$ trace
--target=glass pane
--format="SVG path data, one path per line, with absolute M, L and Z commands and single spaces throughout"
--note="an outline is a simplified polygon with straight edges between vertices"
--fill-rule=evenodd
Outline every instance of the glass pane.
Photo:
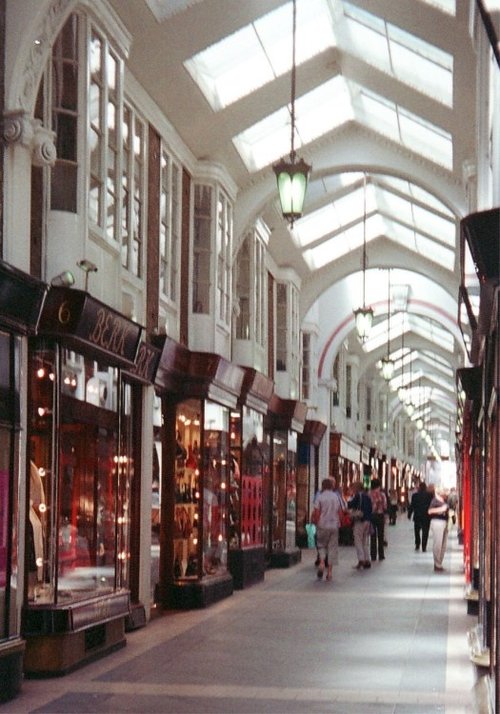
M 243 440 L 241 490 L 241 541 L 242 547 L 249 547 L 263 544 L 263 480 L 265 471 L 268 470 L 268 453 L 264 443 L 263 416 L 248 407 L 243 407 Z
M 55 475 L 52 471 L 53 429 L 53 413 L 55 401 L 55 393 L 56 357 L 54 349 L 48 344 L 39 343 L 30 356 L 29 369 L 31 392 L 31 405 L 29 414 L 30 436 L 30 480 L 28 488 L 30 509 L 27 526 L 28 532 L 27 558 L 28 568 L 28 600 L 32 602 L 50 603 L 54 602 L 56 582 L 56 553 L 55 534 L 57 534 L 57 493 Z
M 177 446 L 176 451 L 175 489 L 174 540 L 174 561 L 173 565 L 175 578 L 199 578 L 202 574 L 199 558 L 199 544 L 200 502 L 201 495 L 200 488 L 200 451 L 201 429 L 200 419 L 201 403 L 196 400 L 188 400 L 177 407 L 176 429 Z
M 285 545 L 286 549 L 292 549 L 296 547 L 296 522 L 297 500 L 296 463 L 297 436 L 295 432 L 289 430 L 288 437 L 287 466 L 286 480 L 287 478 L 286 491 L 286 536 Z
M 230 477 L 229 424 L 229 409 L 208 401 L 205 403 L 203 461 L 203 575 L 213 575 L 226 570 L 227 564 L 227 491 Z
M 282 431 L 276 431 L 273 435 L 273 447 L 274 453 L 272 507 L 273 511 L 272 532 L 272 550 L 284 550 L 286 542 L 286 522 L 285 518 L 286 504 L 286 492 L 287 480 L 286 476 L 287 462 L 287 433 Z
M 93 32 L 89 49 L 89 57 L 90 71 L 93 79 L 100 81 L 101 80 L 102 66 L 102 40 Z
M 95 84 L 91 84 L 89 92 L 89 121 L 92 127 L 98 129 L 101 125 L 101 88 Z M 91 145 L 92 147 L 92 140 Z
M 117 486 L 121 463 L 118 457 L 117 371 L 68 350 L 64 350 L 62 359 L 63 379 L 61 402 L 59 480 L 59 516 L 58 541 L 59 547 L 57 596 L 59 603 L 113 591 L 116 581 L 116 524 L 123 513 L 118 511 Z
M 155 394 L 153 401 L 153 412 L 152 416 L 153 426 L 153 438 L 154 440 L 153 447 L 151 495 L 151 580 L 150 599 L 153 604 L 155 600 L 155 593 L 158 587 L 159 579 L 160 539 L 161 515 L 162 481 L 162 448 L 161 433 L 162 421 L 161 398 Z M 178 566 L 179 575 L 182 559 Z
M 18 486 L 19 482 L 18 463 L 19 430 L 13 428 L 19 424 L 18 398 L 19 376 L 18 340 L 14 343 L 8 334 L 0 333 L 0 486 L 0 640 L 19 633 L 16 608 L 18 567 L 17 556 L 18 550 L 17 535 L 19 530 L 17 521 L 19 513 L 18 504 Z

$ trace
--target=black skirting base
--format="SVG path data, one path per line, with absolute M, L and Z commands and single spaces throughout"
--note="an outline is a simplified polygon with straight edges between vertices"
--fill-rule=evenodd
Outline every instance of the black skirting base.
M 274 568 L 287 568 L 295 565 L 301 562 L 301 557 L 302 553 L 300 548 L 281 551 L 272 551 L 269 562 L 269 567 Z
M 180 581 L 171 585 L 169 589 L 167 607 L 178 609 L 197 609 L 204 608 L 221 600 L 232 595 L 234 590 L 233 577 L 229 573 L 219 576 L 210 577 L 200 581 Z
M 14 642 L 10 642 L 0 647 L 0 683 L 3 683 L 0 687 L 0 703 L 13 699 L 20 691 L 23 678 L 23 663 L 25 647 L 25 642 L 19 639 Z
M 264 547 L 253 547 L 253 548 L 230 550 L 228 554 L 228 568 L 233 577 L 234 587 L 237 591 L 262 581 L 264 578 L 266 566 L 265 565 L 265 551 Z
M 145 610 L 144 605 L 140 603 L 132 604 L 131 603 L 129 615 L 125 619 L 125 632 L 130 632 L 145 626 L 147 623 Z

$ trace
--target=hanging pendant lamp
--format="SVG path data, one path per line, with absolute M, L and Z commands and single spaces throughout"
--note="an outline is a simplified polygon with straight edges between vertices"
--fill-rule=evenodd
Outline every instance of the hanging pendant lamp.
M 368 338 L 372 325 L 374 313 L 372 307 L 366 307 L 366 267 L 367 265 L 366 254 L 366 173 L 365 172 L 363 184 L 363 200 L 364 204 L 363 211 L 363 253 L 362 257 L 363 285 L 363 307 L 354 310 L 355 321 L 358 338 L 364 343 Z
M 390 336 L 391 316 L 390 295 L 391 291 L 390 274 L 390 269 L 386 272 L 388 272 L 388 298 L 387 302 L 388 310 L 388 331 L 387 352 L 386 356 L 382 360 L 382 374 L 384 379 L 389 382 L 393 375 L 394 371 L 394 361 L 390 357 Z
M 311 166 L 302 159 L 297 159 L 295 149 L 295 110 L 296 74 L 296 0 L 293 0 L 292 57 L 291 80 L 291 147 L 289 160 L 282 159 L 272 166 L 276 177 L 282 214 L 293 228 L 294 221 L 302 216 L 304 202 Z

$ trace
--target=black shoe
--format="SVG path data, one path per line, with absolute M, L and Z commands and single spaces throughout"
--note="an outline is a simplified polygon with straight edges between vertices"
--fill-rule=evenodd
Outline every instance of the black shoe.
M 426 552 L 426 548 L 422 548 L 422 552 Z
M 385 560 L 385 556 L 380 556 L 379 558 L 379 562 L 381 560 Z
M 372 568 L 371 567 L 371 562 L 369 561 L 365 561 L 363 564 L 363 568 L 366 569 Z
M 318 579 L 322 579 L 323 577 L 324 572 L 323 568 L 318 568 L 317 575 Z
M 420 550 L 419 546 L 415 546 L 415 551 L 419 551 Z

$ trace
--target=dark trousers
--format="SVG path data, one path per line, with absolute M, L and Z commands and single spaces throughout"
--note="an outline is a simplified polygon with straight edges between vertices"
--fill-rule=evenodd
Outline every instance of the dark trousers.
M 430 525 L 430 519 L 426 518 L 421 520 L 419 519 L 414 520 L 415 547 L 415 548 L 419 549 L 421 545 L 424 552 L 427 547 Z
M 370 539 L 370 543 L 371 559 L 372 561 L 376 560 L 378 555 L 379 560 L 384 559 L 384 534 L 385 518 L 384 514 L 378 514 L 376 513 L 372 515 L 372 526 L 373 524 L 372 533 Z

